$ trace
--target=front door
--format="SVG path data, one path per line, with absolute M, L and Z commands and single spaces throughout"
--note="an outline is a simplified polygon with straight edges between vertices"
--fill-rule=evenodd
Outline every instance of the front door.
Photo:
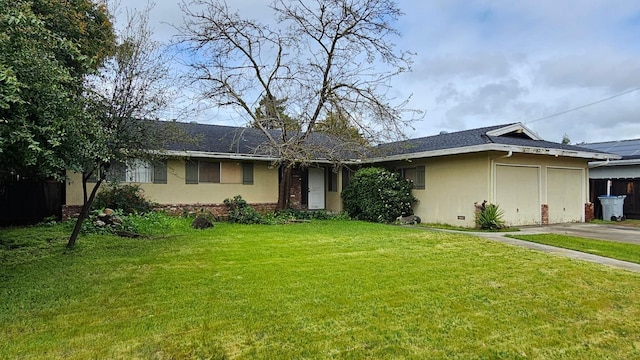
M 312 210 L 323 209 L 325 208 L 325 172 L 324 168 L 308 168 L 308 209 Z

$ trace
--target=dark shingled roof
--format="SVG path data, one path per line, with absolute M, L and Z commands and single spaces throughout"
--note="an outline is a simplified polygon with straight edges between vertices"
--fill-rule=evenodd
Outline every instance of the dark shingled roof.
M 384 144 L 378 147 L 382 155 L 390 156 L 395 155 L 417 153 L 467 147 L 489 144 L 497 144 L 515 146 L 544 148 L 551 149 L 558 149 L 571 151 L 594 152 L 602 152 L 571 145 L 567 145 L 543 140 L 535 140 L 522 133 L 510 133 L 499 136 L 490 136 L 486 133 L 514 125 L 518 123 L 512 123 L 449 133 L 445 133 L 437 135 Z
M 199 151 L 217 153 L 248 154 L 255 154 L 259 146 L 264 144 L 269 140 L 259 129 L 194 123 L 183 123 L 175 122 L 173 123 L 195 141 L 191 142 L 169 144 L 167 150 L 184 151 Z M 278 136 L 274 132 L 273 136 Z
M 167 126 L 176 126 L 187 134 L 194 142 L 169 143 L 166 150 L 181 151 L 196 151 L 216 153 L 269 156 L 270 143 L 267 137 L 260 129 L 247 127 L 237 127 L 208 124 L 172 122 L 159 122 Z M 353 159 L 357 153 L 364 153 L 363 148 L 348 144 L 326 134 L 316 132 L 311 134 L 307 140 L 308 148 L 319 159 L 326 159 L 330 154 L 345 159 Z M 280 130 L 268 130 L 275 140 L 279 140 L 282 134 Z M 291 132 L 291 136 L 297 136 L 296 132 Z M 328 149 L 323 152 L 319 149 Z
M 333 137 L 320 133 L 313 133 L 309 140 L 309 148 L 314 149 L 321 147 L 328 149 L 327 153 L 316 150 L 312 150 L 317 159 L 327 159 L 331 156 L 326 154 L 333 152 L 333 158 L 350 159 L 411 154 L 450 149 L 455 149 L 490 144 L 562 150 L 595 153 L 606 153 L 611 151 L 604 149 L 590 148 L 532 139 L 525 131 L 515 131 L 522 128 L 519 123 L 511 123 L 443 134 L 389 143 L 380 145 L 366 156 L 366 152 L 362 149 L 349 148 L 345 143 Z M 167 122 L 154 122 L 166 126 L 176 126 L 195 140 L 193 142 L 169 144 L 167 150 L 182 151 L 198 151 L 212 153 L 247 155 L 270 156 L 268 139 L 260 129 L 195 123 Z M 487 133 L 513 126 L 514 131 L 498 136 L 487 135 Z M 280 130 L 270 130 L 273 137 L 279 140 L 281 134 Z

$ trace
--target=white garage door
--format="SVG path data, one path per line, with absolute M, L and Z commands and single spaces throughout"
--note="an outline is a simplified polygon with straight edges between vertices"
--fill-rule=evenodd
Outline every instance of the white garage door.
M 584 181 L 584 169 L 551 168 L 547 168 L 547 199 L 549 210 L 549 223 L 583 222 L 584 217 Z
M 540 187 L 540 169 L 537 167 L 531 167 L 507 165 L 496 165 L 496 184 L 495 186 L 496 202 L 505 213 L 503 218 L 508 225 L 523 225 L 540 224 L 541 220 Z

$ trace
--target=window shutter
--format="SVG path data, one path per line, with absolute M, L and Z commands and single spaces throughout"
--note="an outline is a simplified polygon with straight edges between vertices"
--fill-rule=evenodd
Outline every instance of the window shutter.
M 189 160 L 185 160 L 185 183 L 188 184 L 198 184 L 198 162 L 196 161 Z
M 416 180 L 414 185 L 416 189 L 425 189 L 425 166 L 418 166 L 416 169 Z
M 346 168 L 342 168 L 342 190 L 346 189 L 348 187 L 350 180 L 352 174 L 350 170 Z
M 153 170 L 154 172 L 153 183 L 160 184 L 167 184 L 167 161 L 165 160 L 161 160 L 153 163 Z
M 331 192 L 337 192 L 337 185 L 338 187 L 337 180 L 337 173 L 332 170 L 333 169 L 328 169 L 327 175 L 328 191 Z
M 112 161 L 106 177 L 107 181 L 112 182 L 126 182 L 126 164 L 122 162 L 118 161 Z
M 250 162 L 244 162 L 246 163 L 242 163 L 242 167 L 243 185 L 253 185 L 254 181 L 254 164 Z

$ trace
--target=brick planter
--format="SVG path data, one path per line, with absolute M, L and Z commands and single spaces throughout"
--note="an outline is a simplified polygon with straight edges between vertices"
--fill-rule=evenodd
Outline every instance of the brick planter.
M 176 216 L 180 216 L 207 212 L 212 214 L 217 217 L 223 218 L 227 216 L 227 206 L 223 204 L 164 204 L 162 205 L 158 205 L 153 209 L 156 211 L 161 211 L 169 215 Z M 72 218 L 76 218 L 79 216 L 82 206 L 80 205 L 62 205 L 62 221 Z M 255 204 L 250 204 L 255 210 L 262 214 L 275 211 L 277 203 L 259 203 Z

